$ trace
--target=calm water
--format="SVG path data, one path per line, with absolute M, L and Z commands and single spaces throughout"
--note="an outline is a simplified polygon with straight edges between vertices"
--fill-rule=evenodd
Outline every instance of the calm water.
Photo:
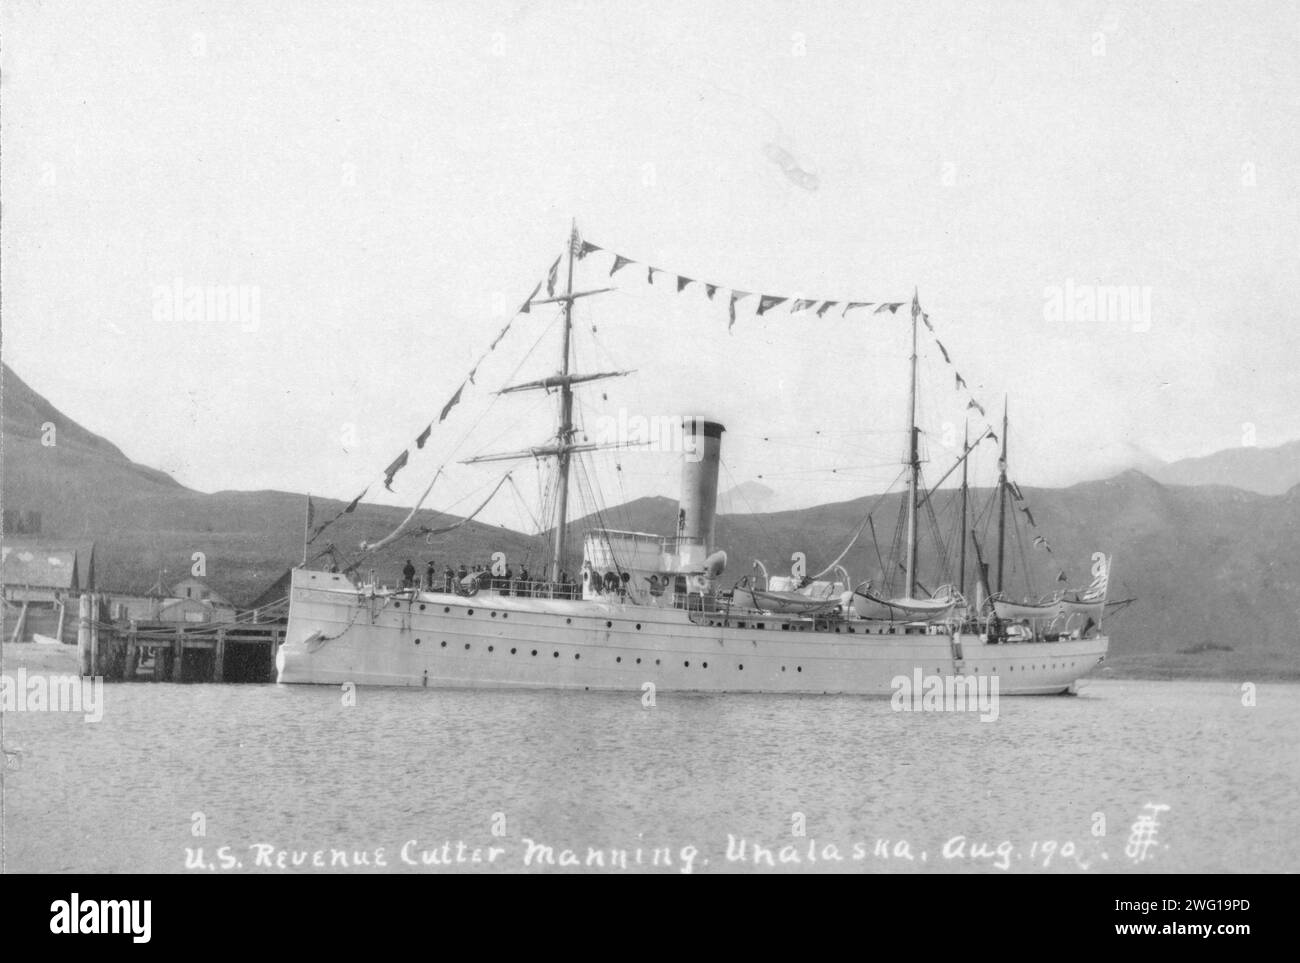
M 1207 871 L 1300 870 L 1300 685 L 1260 685 L 1255 707 L 1242 707 L 1240 689 L 1227 683 L 1096 681 L 1077 698 L 1003 698 L 997 722 L 981 723 L 976 714 L 893 712 L 888 701 L 850 698 L 659 696 L 656 707 L 643 709 L 638 696 L 587 693 L 361 690 L 350 707 L 335 688 L 140 684 L 106 686 L 104 720 L 91 725 L 68 713 L 6 713 L 4 744 L 24 750 L 20 767 L 6 775 L 5 819 L 8 871 L 186 871 L 187 847 L 215 866 L 219 847 L 249 871 L 260 853 L 329 861 L 336 849 L 384 860 L 390 870 L 445 871 L 446 866 L 410 867 L 400 856 L 471 857 L 496 844 L 495 872 L 525 870 L 526 838 L 587 861 L 589 848 L 625 850 L 629 870 L 653 871 L 651 850 L 667 846 L 672 871 L 753 870 L 753 843 L 802 860 L 762 871 L 948 871 Z M 1131 856 L 1131 826 L 1148 802 L 1166 806 L 1140 863 Z M 1105 815 L 1105 836 L 1093 835 L 1097 812 Z

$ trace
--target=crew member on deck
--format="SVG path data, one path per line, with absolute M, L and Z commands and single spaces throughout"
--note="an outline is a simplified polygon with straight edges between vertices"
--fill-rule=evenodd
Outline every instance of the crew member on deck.
M 403 569 L 404 587 L 413 587 L 416 574 L 416 570 L 411 560 L 407 559 Z
M 430 559 L 427 563 L 426 572 L 426 585 L 428 590 L 432 591 L 434 588 L 434 584 L 436 576 L 436 566 L 434 560 Z

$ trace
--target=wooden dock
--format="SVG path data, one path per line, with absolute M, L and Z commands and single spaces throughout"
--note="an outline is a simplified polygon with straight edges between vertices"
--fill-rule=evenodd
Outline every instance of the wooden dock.
M 123 678 L 129 681 L 139 679 L 176 682 L 272 682 L 276 677 L 275 654 L 285 635 L 286 624 L 282 622 L 254 623 L 231 622 L 178 627 L 175 623 L 134 623 L 125 634 Z
M 183 623 L 163 621 L 112 622 L 106 619 L 106 608 L 100 599 L 82 596 L 78 637 L 79 662 L 82 676 L 100 676 L 107 680 L 189 682 L 274 682 L 276 677 L 275 656 L 283 641 L 288 624 L 284 620 Z

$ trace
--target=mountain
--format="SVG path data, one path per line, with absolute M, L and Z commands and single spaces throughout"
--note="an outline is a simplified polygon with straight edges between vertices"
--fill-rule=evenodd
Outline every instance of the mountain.
M 1102 549 L 1113 558 L 1112 597 L 1137 597 L 1137 603 L 1110 620 L 1116 664 L 1150 672 L 1209 672 L 1248 680 L 1300 674 L 1294 613 L 1300 611 L 1300 483 L 1276 495 L 1216 484 L 1169 485 L 1134 469 L 1110 478 L 1061 489 L 1023 489 L 1024 502 L 1012 502 L 1005 559 L 1007 591 L 1015 595 L 1050 593 L 1063 570 L 1067 586 L 1087 585 L 1092 553 Z M 41 512 L 45 537 L 96 541 L 96 569 L 101 587 L 122 592 L 143 592 L 166 570 L 166 585 L 189 574 L 193 552 L 203 551 L 212 588 L 238 603 L 249 603 L 302 557 L 304 496 L 278 491 L 199 493 L 161 473 L 132 462 L 110 442 L 82 428 L 4 368 L 3 471 L 0 483 L 5 508 Z M 832 563 L 870 512 L 871 522 L 841 560 L 854 582 L 899 583 L 894 534 L 904 501 L 898 492 L 793 511 L 721 512 L 716 523 L 717 542 L 729 554 L 727 581 L 742 578 L 759 558 L 770 572 L 788 572 L 792 553 L 805 552 L 809 574 Z M 488 561 L 495 550 L 536 572 L 545 567 L 538 538 L 472 521 L 429 546 L 419 539 L 402 539 L 368 563 L 385 583 L 395 582 L 404 559 L 456 564 Z M 583 533 L 591 526 L 671 534 L 676 524 L 676 499 L 657 497 L 634 500 L 570 524 L 566 567 L 575 574 L 580 566 Z M 332 541 L 347 553 L 361 541 L 393 530 L 407 510 L 364 504 L 323 534 L 313 553 Z M 922 512 L 920 580 L 931 589 L 955 576 L 955 556 L 944 571 L 942 546 L 932 537 L 929 510 Z M 971 490 L 971 511 L 980 546 L 996 577 L 992 491 Z M 953 492 L 940 491 L 931 506 L 942 537 L 955 545 L 956 512 Z M 331 518 L 345 506 L 340 501 L 316 499 L 316 519 Z M 724 508 L 763 492 L 743 486 Z M 41 445 L 44 424 L 55 424 L 55 446 Z
M 1206 456 L 1181 460 L 1159 467 L 1151 474 L 1161 482 L 1178 485 L 1212 485 L 1229 486 L 1263 494 L 1280 495 L 1300 483 L 1300 439 L 1272 448 L 1248 446 L 1222 450 Z
M 291 565 L 302 560 L 305 497 L 280 491 L 198 493 L 181 485 L 165 473 L 131 462 L 115 445 L 76 424 L 3 365 L 3 420 L 0 424 L 0 489 L 5 510 L 41 514 L 41 536 L 50 540 L 95 541 L 98 587 L 123 593 L 144 593 L 161 578 L 166 587 L 191 574 L 195 552 L 202 552 L 207 577 L 216 591 L 240 605 L 257 597 Z M 506 551 L 515 559 L 538 554 L 537 539 L 473 521 L 433 546 L 408 538 L 376 554 L 371 564 L 383 582 L 394 583 L 408 556 L 422 569 L 431 556 L 439 565 L 487 562 L 492 551 Z M 393 530 L 409 509 L 362 504 L 311 547 L 313 554 L 331 542 L 348 551 L 365 538 Z M 346 503 L 314 498 L 317 520 L 333 517 Z M 458 518 L 429 511 L 418 516 L 416 521 L 448 525 Z
M 1295 615 L 1300 609 L 1300 486 L 1283 496 L 1269 496 L 1218 486 L 1168 486 L 1132 469 L 1108 480 L 1087 482 L 1064 489 L 1022 488 L 1024 503 L 1011 503 L 1005 559 L 1007 594 L 1034 598 L 1060 586 L 1055 577 L 1064 571 L 1068 586 L 1081 587 L 1089 583 L 1092 552 L 1104 551 L 1113 559 L 1111 598 L 1136 597 L 1137 603 L 1112 618 L 1113 656 L 1134 666 L 1156 658 L 1164 666 L 1212 662 L 1222 671 L 1257 672 L 1262 678 L 1295 673 L 1300 661 Z M 761 560 L 771 573 L 788 573 L 792 552 L 804 552 L 809 575 L 832 563 L 870 511 L 876 538 L 869 526 L 842 561 L 854 582 L 899 583 L 898 559 L 892 544 L 904 497 L 900 492 L 794 511 L 717 517 L 716 541 L 728 554 L 727 580 L 749 575 L 754 559 Z M 672 532 L 677 502 L 661 497 L 635 500 L 605 514 L 606 524 L 638 531 Z M 971 489 L 971 510 L 991 579 L 996 580 L 993 490 Z M 946 575 L 938 571 L 941 549 L 923 523 L 919 550 L 921 582 L 931 588 L 956 576 L 954 558 Z M 944 538 L 955 532 L 955 493 L 938 492 L 933 506 Z M 974 594 L 974 548 L 969 555 L 968 593 Z M 1036 535 L 1042 535 L 1050 549 L 1033 547 Z M 585 521 L 574 522 L 573 537 L 579 537 Z M 1028 506 L 1035 525 L 1018 508 Z
M 775 490 L 760 482 L 752 480 L 740 484 L 720 493 L 717 498 L 717 511 L 723 514 L 748 514 L 769 512 L 776 495 Z

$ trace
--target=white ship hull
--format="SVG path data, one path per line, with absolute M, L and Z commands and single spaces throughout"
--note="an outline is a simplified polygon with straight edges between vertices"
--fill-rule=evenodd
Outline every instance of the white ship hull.
M 798 617 L 722 615 L 604 601 L 538 599 L 482 593 L 471 598 L 443 593 L 366 594 L 340 575 L 299 569 L 293 573 L 288 631 L 277 656 L 278 681 L 287 683 L 476 688 L 529 688 L 640 691 L 650 682 L 660 691 L 891 695 L 898 676 L 997 676 L 1000 695 L 1061 694 L 1106 658 L 1108 640 L 1105 636 L 1044 642 L 986 644 L 974 633 L 936 634 L 922 626 L 883 626 L 857 621 L 814 625 Z

